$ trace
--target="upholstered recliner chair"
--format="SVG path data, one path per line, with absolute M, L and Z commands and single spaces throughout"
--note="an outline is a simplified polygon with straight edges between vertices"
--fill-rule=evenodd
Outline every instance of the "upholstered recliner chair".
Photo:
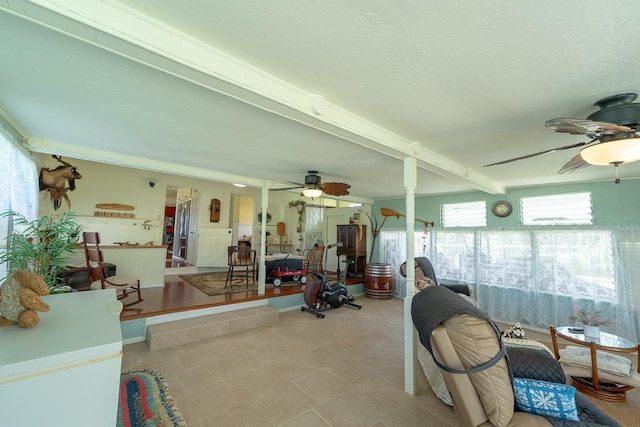
M 415 268 L 414 277 L 417 282 L 421 279 L 430 279 L 431 283 L 447 287 L 455 292 L 464 294 L 471 297 L 471 289 L 468 285 L 446 284 L 439 283 L 434 269 L 429 259 L 425 257 L 417 257 L 414 259 L 415 263 Z M 400 265 L 399 271 L 402 276 L 406 278 L 406 261 Z M 416 286 L 420 289 L 424 288 L 416 283 Z
M 533 426 L 620 426 L 579 392 L 575 393 L 575 414 L 580 421 L 537 415 L 516 409 L 516 400 L 512 378 L 521 378 L 545 381 L 545 384 L 564 384 L 566 378 L 560 365 L 548 351 L 530 348 L 507 349 L 502 344 L 499 331 L 486 315 L 464 299 L 442 286 L 432 286 L 424 289 L 414 296 L 412 304 L 412 318 L 423 345 L 427 348 L 441 368 L 444 379 L 452 398 L 454 410 L 462 427 L 488 426 L 526 427 Z M 519 398 L 522 399 L 522 392 L 518 388 Z

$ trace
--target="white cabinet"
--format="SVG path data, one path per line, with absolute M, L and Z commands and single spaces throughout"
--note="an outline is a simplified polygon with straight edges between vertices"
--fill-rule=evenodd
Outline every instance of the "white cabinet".
M 0 399 L 2 406 L 0 425 L 16 427 L 51 426 L 57 427 L 94 426 L 113 427 L 116 423 L 122 352 L 122 341 L 119 318 L 121 306 L 113 289 L 52 295 L 42 298 L 52 307 L 49 312 L 39 313 L 41 320 L 37 328 L 25 329 L 15 326 L 0 328 Z

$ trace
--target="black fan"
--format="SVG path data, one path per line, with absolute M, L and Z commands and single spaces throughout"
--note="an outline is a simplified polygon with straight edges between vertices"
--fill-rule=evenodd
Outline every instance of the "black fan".
M 317 171 L 309 170 L 304 180 L 304 184 L 292 182 L 290 182 L 296 186 L 290 187 L 272 189 L 272 191 L 283 191 L 301 188 L 304 189 L 316 189 L 320 190 L 328 195 L 335 196 L 343 196 L 349 194 L 350 185 L 345 183 L 333 182 L 322 183 Z
M 526 155 L 486 165 L 485 167 L 504 164 L 545 154 L 580 147 L 585 147 L 560 169 L 558 173 L 572 172 L 580 168 L 592 165 L 613 165 L 617 168 L 621 164 L 640 160 L 640 137 L 637 133 L 640 128 L 640 103 L 632 103 L 638 96 L 634 93 L 626 93 L 608 97 L 600 100 L 593 105 L 601 109 L 591 114 L 585 119 L 561 118 L 553 119 L 546 122 L 545 126 L 556 132 L 568 133 L 575 135 L 586 135 L 591 141 L 572 144 Z

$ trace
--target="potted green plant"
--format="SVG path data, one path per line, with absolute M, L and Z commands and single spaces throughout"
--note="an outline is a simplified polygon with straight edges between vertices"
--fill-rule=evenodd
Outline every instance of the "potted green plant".
M 13 225 L 13 230 L 7 238 L 5 250 L 0 255 L 0 264 L 7 264 L 7 277 L 17 270 L 26 270 L 31 271 L 43 277 L 50 289 L 56 288 L 60 281 L 59 272 L 66 269 L 66 263 L 77 248 L 77 243 L 79 239 L 80 227 L 73 219 L 75 215 L 69 211 L 59 215 L 46 215 L 31 221 L 19 213 L 12 211 L 7 211 L 0 214 L 0 217 L 8 217 Z
M 572 315 L 568 316 L 568 320 L 573 323 L 581 323 L 584 328 L 584 332 L 585 336 L 598 337 L 599 335 L 599 328 L 602 326 L 610 326 L 616 323 L 611 319 L 605 318 L 601 310 L 599 309 L 595 309 L 589 310 L 582 307 L 576 307 Z

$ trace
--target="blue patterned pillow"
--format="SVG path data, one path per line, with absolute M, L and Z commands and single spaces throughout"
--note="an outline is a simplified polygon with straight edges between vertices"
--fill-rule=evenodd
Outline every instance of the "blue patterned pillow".
M 533 414 L 550 416 L 577 421 L 580 421 L 578 417 L 575 399 L 575 388 L 564 384 L 521 378 L 514 378 L 513 383 L 516 405 L 519 410 Z

